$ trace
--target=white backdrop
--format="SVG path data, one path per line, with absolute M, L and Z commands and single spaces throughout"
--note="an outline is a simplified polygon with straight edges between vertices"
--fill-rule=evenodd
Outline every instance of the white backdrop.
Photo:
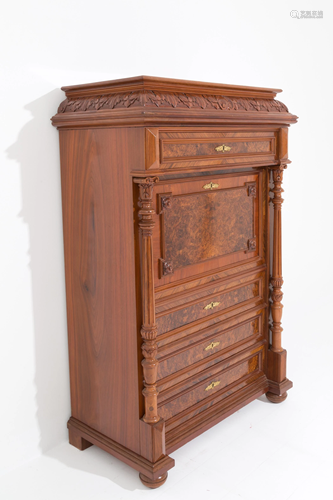
M 288 374 L 295 384 L 294 392 L 309 384 L 309 405 L 317 384 L 326 384 L 331 392 L 330 382 L 321 378 L 321 367 L 330 362 L 329 349 L 332 344 L 332 328 L 329 314 L 332 302 L 332 203 L 331 199 L 333 166 L 330 152 L 332 145 L 332 2 L 292 2 L 197 0 L 128 0 L 114 1 L 58 0 L 54 2 L 43 0 L 13 1 L 2 7 L 1 24 L 1 170 L 0 191 L 1 243 L 0 247 L 1 305 L 1 441 L 0 446 L 1 470 L 5 473 L 67 439 L 66 422 L 70 414 L 59 161 L 57 130 L 52 127 L 49 120 L 64 97 L 60 86 L 141 75 L 148 75 L 232 84 L 274 87 L 285 89 L 280 98 L 299 119 L 299 123 L 291 127 L 289 157 L 293 162 L 285 173 L 285 203 L 283 209 L 284 294 L 283 344 L 289 353 Z M 292 19 L 289 11 L 320 9 L 324 11 L 324 19 Z

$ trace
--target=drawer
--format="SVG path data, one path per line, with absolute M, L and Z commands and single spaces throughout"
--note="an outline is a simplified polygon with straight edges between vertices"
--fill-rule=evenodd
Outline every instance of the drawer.
M 146 165 L 148 169 L 171 169 L 220 165 L 236 166 L 243 163 L 275 162 L 276 157 L 276 131 L 249 132 L 245 130 L 236 132 L 228 130 L 213 131 L 203 130 L 189 131 L 179 130 L 165 131 L 156 129 L 152 131 L 146 130 Z M 152 156 L 152 149 L 156 153 Z M 152 165 L 152 158 L 155 160 Z
M 201 322 L 212 316 L 220 316 L 224 312 L 231 309 L 237 309 L 237 307 L 245 303 L 255 303 L 263 298 L 264 281 L 265 273 L 263 272 L 241 278 L 236 283 L 234 280 L 228 283 L 216 284 L 198 292 L 183 296 L 161 304 L 156 303 L 156 315 L 157 335 L 160 336 L 169 332 L 178 331 L 194 322 Z
M 182 370 L 189 369 L 193 365 L 199 365 L 205 362 L 206 358 L 217 359 L 223 353 L 236 349 L 240 350 L 245 343 L 254 342 L 258 340 L 262 336 L 263 328 L 263 316 L 260 314 L 241 321 L 235 325 L 230 326 L 226 328 L 221 321 L 219 328 L 215 327 L 214 329 L 208 328 L 208 336 L 205 331 L 201 331 L 195 335 L 191 335 L 163 347 L 158 347 L 158 367 L 157 380 L 172 376 Z
M 262 371 L 263 363 L 264 346 L 258 346 L 255 352 L 244 352 L 239 355 L 217 364 L 203 370 L 193 378 L 160 393 L 158 397 L 158 413 L 165 421 L 191 408 L 192 409 L 206 403 L 215 401 L 231 387 L 240 384 L 257 373 L 258 377 Z

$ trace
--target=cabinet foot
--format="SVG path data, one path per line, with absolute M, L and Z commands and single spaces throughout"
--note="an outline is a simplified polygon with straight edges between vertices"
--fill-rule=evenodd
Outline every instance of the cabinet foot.
M 267 392 L 266 395 L 267 398 L 270 402 L 275 403 L 279 403 L 284 402 L 288 395 L 287 392 L 282 393 L 284 394 L 279 395 L 269 392 Z
M 92 446 L 92 443 L 89 442 L 72 429 L 69 429 L 69 443 L 73 446 L 82 451 Z
M 166 473 L 162 475 L 158 478 L 154 480 L 149 478 L 141 473 L 140 472 L 139 476 L 142 483 L 146 486 L 152 489 L 158 488 L 164 484 L 168 476 L 168 473 Z

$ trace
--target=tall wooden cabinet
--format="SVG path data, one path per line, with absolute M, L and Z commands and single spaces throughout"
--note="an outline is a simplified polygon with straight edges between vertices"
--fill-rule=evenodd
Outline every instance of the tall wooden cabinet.
M 175 462 L 170 455 L 173 451 L 264 393 L 274 403 L 282 402 L 293 384 L 286 376 L 286 353 L 281 344 L 282 289 L 281 220 L 283 174 L 288 162 L 288 127 L 298 119 L 275 97 L 279 90 L 147 77 L 125 79 L 63 88 L 67 97 L 51 120 L 60 133 L 63 217 L 72 415 L 68 423 L 70 443 L 82 450 L 95 444 L 139 471 L 142 482 L 152 488 L 162 485 Z

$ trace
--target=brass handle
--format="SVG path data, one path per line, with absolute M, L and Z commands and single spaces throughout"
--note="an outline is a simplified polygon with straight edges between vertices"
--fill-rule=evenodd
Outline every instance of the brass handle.
M 206 310 L 213 309 L 213 308 L 218 306 L 221 303 L 219 302 L 212 302 L 210 303 L 203 308 Z
M 207 346 L 204 350 L 207 351 L 211 349 L 213 349 L 220 344 L 219 340 L 218 342 L 213 342 Z
M 219 184 L 210 182 L 210 183 L 204 185 L 203 188 L 206 189 L 211 189 L 209 190 L 215 189 L 219 187 Z
M 220 381 L 215 381 L 213 382 L 208 386 L 204 389 L 207 391 L 210 390 L 214 388 L 220 384 Z
M 217 152 L 221 152 L 223 153 L 231 150 L 231 147 L 227 146 L 224 144 L 222 144 L 222 145 L 215 148 L 215 149 Z

